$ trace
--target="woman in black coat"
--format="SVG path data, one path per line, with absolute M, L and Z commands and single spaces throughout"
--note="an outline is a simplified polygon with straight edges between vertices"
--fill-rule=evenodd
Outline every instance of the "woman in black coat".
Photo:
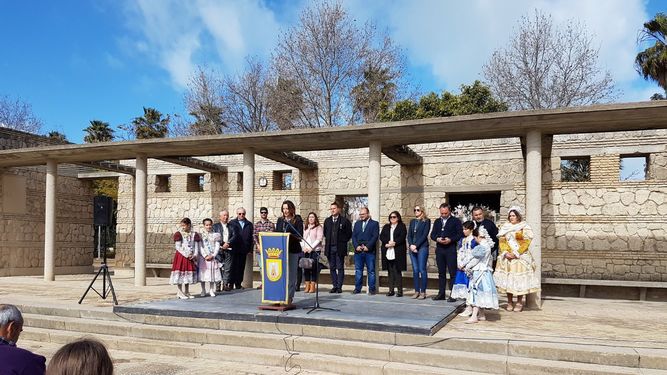
M 389 216 L 389 223 L 385 224 L 382 229 L 380 235 L 380 239 L 382 246 L 382 268 L 388 270 L 389 278 L 389 291 L 386 296 L 393 296 L 402 297 L 403 293 L 402 278 L 402 271 L 406 270 L 406 260 L 407 246 L 406 242 L 407 230 L 405 225 L 402 221 L 401 216 L 397 211 L 392 211 Z M 397 292 L 393 293 L 396 286 Z

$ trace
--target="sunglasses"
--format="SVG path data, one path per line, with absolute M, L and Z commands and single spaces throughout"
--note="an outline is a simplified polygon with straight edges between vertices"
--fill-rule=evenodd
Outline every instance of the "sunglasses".
M 268 214 L 268 212 L 266 211 L 261 211 L 260 214 Z
M 414 208 L 414 212 L 421 212 L 421 209 L 416 208 L 415 210 Z
M 245 213 L 237 213 L 237 215 L 241 215 L 245 216 L 247 214 Z
M 390 219 L 395 219 L 398 217 L 396 216 L 390 216 Z

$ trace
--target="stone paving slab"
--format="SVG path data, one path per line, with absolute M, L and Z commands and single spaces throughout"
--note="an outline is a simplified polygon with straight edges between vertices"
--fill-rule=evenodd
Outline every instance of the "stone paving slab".
M 571 343 L 653 349 L 667 349 L 667 304 L 662 302 L 615 300 L 561 297 L 545 297 L 541 309 L 527 309 L 519 314 L 502 310 L 506 302 L 501 299 L 501 310 L 488 312 L 487 321 L 472 325 L 464 324 L 465 318 L 456 317 L 432 337 L 396 334 L 396 343 L 415 345 L 437 345 L 433 340 L 440 341 L 443 346 L 450 338 L 463 338 L 480 341 L 479 347 L 485 343 L 504 343 L 511 341 L 556 343 Z M 72 310 L 74 316 L 97 313 L 113 314 L 111 299 L 105 301 L 95 295 L 86 297 L 82 305 L 76 304 L 94 275 L 57 275 L 55 282 L 45 282 L 41 276 L 0 277 L 0 302 L 34 306 L 55 307 Z M 147 277 L 147 286 L 135 287 L 133 278 L 112 277 L 120 304 L 128 304 L 162 300 L 175 297 L 176 288 L 168 284 L 168 279 Z M 334 329 L 322 327 L 323 332 Z M 429 294 L 434 294 L 434 290 L 428 290 Z M 197 285 L 192 291 L 200 290 Z M 404 302 L 414 303 L 415 299 Z M 286 328 L 291 325 L 281 325 Z
M 115 313 L 143 314 L 195 318 L 218 319 L 309 325 L 316 330 L 317 326 L 359 329 L 376 331 L 430 335 L 435 333 L 454 317 L 464 303 L 463 301 L 451 302 L 426 300 L 414 300 L 407 296 L 399 298 L 380 295 L 371 296 L 364 294 L 321 294 L 319 298 L 320 306 L 327 309 L 318 309 L 308 313 L 314 305 L 315 297 L 311 294 L 297 293 L 294 301 L 296 309 L 283 312 L 270 311 L 258 309 L 261 299 L 261 290 L 245 289 L 222 293 L 215 297 L 199 297 L 187 300 L 172 299 L 134 304 L 125 304 L 113 307 Z

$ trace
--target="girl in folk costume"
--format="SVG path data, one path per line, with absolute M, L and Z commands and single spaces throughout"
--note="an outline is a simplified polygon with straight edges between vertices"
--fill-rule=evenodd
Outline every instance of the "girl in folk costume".
M 473 235 L 478 244 L 472 249 L 470 261 L 466 264 L 465 269 L 470 278 L 469 285 L 469 291 L 467 299 L 467 304 L 473 307 L 472 315 L 465 323 L 476 323 L 481 320 L 486 320 L 484 310 L 488 308 L 493 309 L 498 309 L 498 296 L 493 276 L 493 270 L 491 266 L 493 242 L 489 237 L 488 233 L 483 226 L 480 226 L 473 230 Z
M 457 299 L 467 299 L 468 295 L 468 286 L 469 280 L 465 272 L 465 267 L 472 257 L 472 250 L 477 244 L 472 234 L 475 227 L 474 221 L 467 221 L 462 224 L 464 237 L 459 242 L 457 256 L 457 271 L 451 293 L 451 297 Z M 470 316 L 472 312 L 472 307 L 467 304 L 465 311 L 458 315 L 460 316 Z
M 198 280 L 198 276 L 195 263 L 197 257 L 199 253 L 199 247 L 201 242 L 201 238 L 198 233 L 192 231 L 191 219 L 187 218 L 183 218 L 180 223 L 181 229 L 174 234 L 173 237 L 175 244 L 175 252 L 172 265 L 172 270 L 170 278 L 170 285 L 176 284 L 178 287 L 177 297 L 181 299 L 195 298 L 189 294 L 189 284 L 195 284 Z M 183 284 L 185 287 L 183 291 Z
M 535 274 L 535 262 L 529 250 L 530 243 L 533 236 L 533 232 L 529 225 L 523 220 L 521 210 L 515 206 L 509 208 L 508 221 L 500 229 L 498 234 L 499 242 L 499 253 L 494 278 L 499 291 L 507 294 L 507 311 L 519 312 L 523 310 L 523 296 L 540 290 L 540 284 Z M 517 295 L 517 303 L 513 306 L 513 295 Z
M 198 259 L 198 266 L 199 278 L 201 285 L 201 296 L 205 297 L 207 293 L 205 285 L 209 281 L 209 290 L 208 294 L 212 297 L 216 297 L 215 290 L 215 284 L 222 281 L 220 270 L 222 264 L 215 259 L 220 249 L 221 237 L 219 233 L 213 231 L 213 221 L 209 218 L 203 219 L 204 230 L 201 234 L 201 240 L 200 251 Z

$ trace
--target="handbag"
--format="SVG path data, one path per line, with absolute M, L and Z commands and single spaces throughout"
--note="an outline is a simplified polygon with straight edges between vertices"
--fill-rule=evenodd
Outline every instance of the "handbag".
M 313 269 L 315 259 L 303 257 L 299 259 L 299 267 L 303 269 L 309 269 L 307 270 Z
M 393 248 L 388 248 L 386 252 L 386 259 L 389 260 L 395 260 L 395 249 Z

